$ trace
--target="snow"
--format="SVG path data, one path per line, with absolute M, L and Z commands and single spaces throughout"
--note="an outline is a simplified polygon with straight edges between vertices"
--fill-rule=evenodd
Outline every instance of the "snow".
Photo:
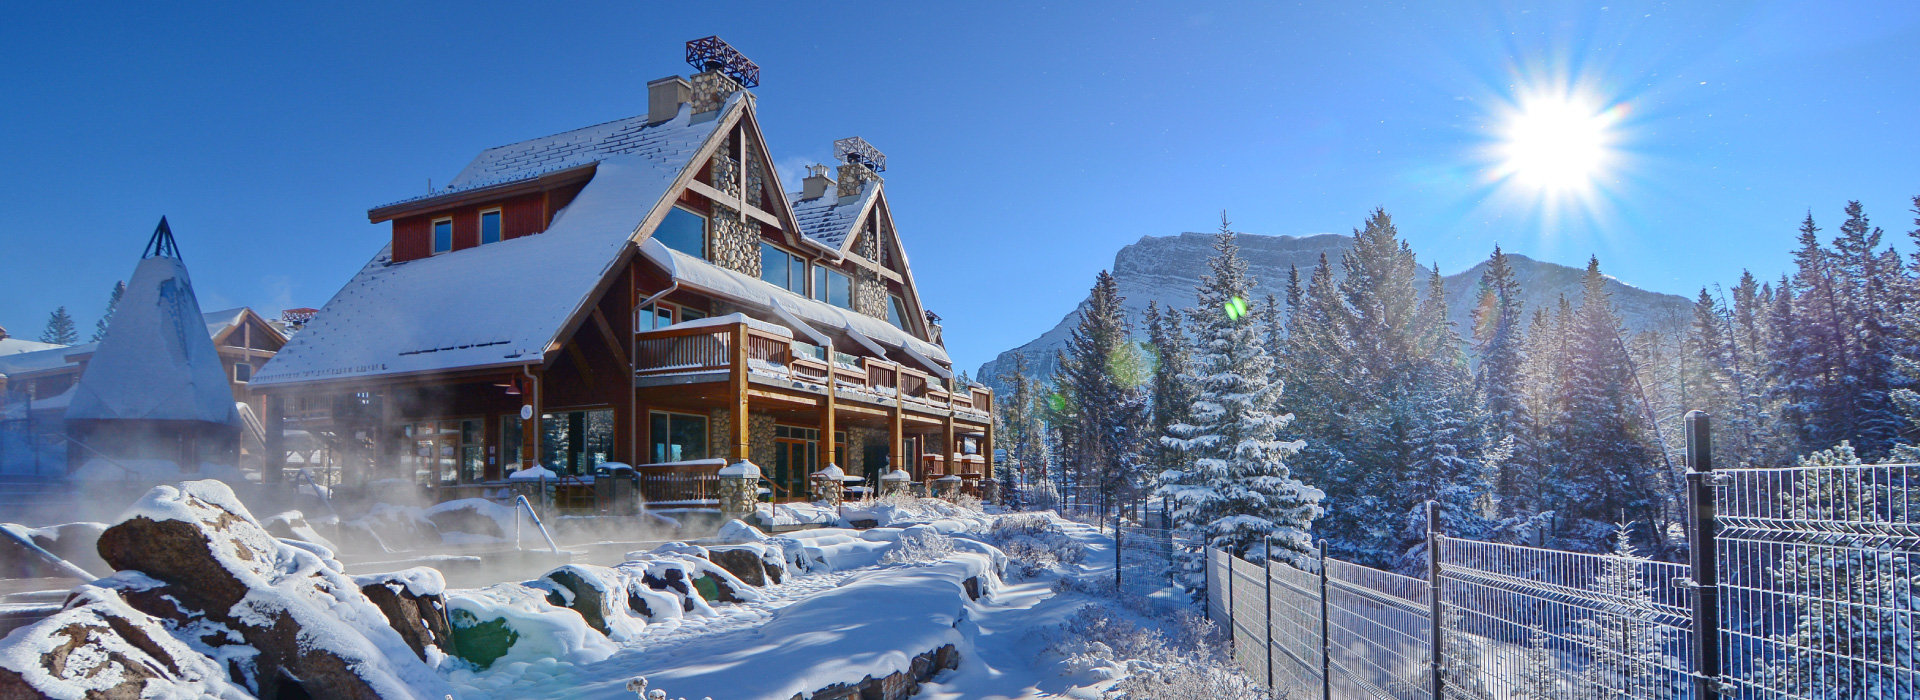
M 490 669 L 522 662 L 550 661 L 572 663 L 589 663 L 605 659 L 618 651 L 618 646 L 588 626 L 579 614 L 548 602 L 547 591 L 513 583 L 503 583 L 479 589 L 449 591 L 447 602 L 452 623 L 458 629 L 502 619 L 518 636 L 505 655 L 494 661 Z
M 950 360 L 944 349 L 915 337 L 883 320 L 845 310 L 820 301 L 798 297 L 767 282 L 671 249 L 650 239 L 641 246 L 642 253 L 657 266 L 671 274 L 681 287 L 771 311 L 777 306 L 806 322 L 834 332 L 844 333 L 858 341 L 865 338 L 927 358 L 928 370 L 944 373 Z
M 795 217 L 803 235 L 843 254 L 854 229 L 876 200 L 881 184 L 875 180 L 863 184 L 861 192 L 844 198 L 837 196 L 837 191 L 831 187 L 822 197 L 804 200 L 802 192 L 788 193 Z
M 512 472 L 507 476 L 507 480 L 524 480 L 557 479 L 557 473 L 550 470 L 540 464 Z
M 734 477 L 756 479 L 761 476 L 761 470 L 751 462 L 746 460 L 742 460 L 719 470 L 719 477 Z
M 114 589 L 84 585 L 74 588 L 73 597 L 61 611 L 30 626 L 11 633 L 0 647 L 0 667 L 15 672 L 49 697 L 66 700 L 105 696 L 106 692 L 128 679 L 124 664 L 138 663 L 160 678 L 150 681 L 142 697 L 154 700 L 197 700 L 205 697 L 226 700 L 249 700 L 250 694 L 227 679 L 227 671 L 219 662 L 193 651 L 188 645 L 176 639 L 159 620 L 131 608 Z M 66 663 L 57 671 L 41 663 L 42 657 L 72 640 L 62 629 L 79 628 L 87 645 L 66 657 Z M 166 657 L 164 661 L 109 628 L 122 625 L 138 632 Z M 135 586 L 145 583 L 129 578 Z
M 240 420 L 226 372 L 209 336 L 186 268 L 179 258 L 159 256 L 142 259 L 136 267 L 106 335 L 86 365 L 65 416 L 67 420 L 148 420 L 193 421 L 240 427 Z
M 231 489 L 219 481 L 207 480 L 155 487 L 123 513 L 121 520 L 143 517 L 156 521 L 180 521 L 199 527 L 212 543 L 211 554 L 224 570 L 248 588 L 246 596 L 228 612 L 248 625 L 267 627 L 283 614 L 300 627 L 303 644 L 332 652 L 383 697 L 437 699 L 449 693 L 443 679 L 419 661 L 377 608 L 362 595 L 355 581 L 311 551 L 272 538 L 239 501 Z M 239 520 L 248 526 L 229 525 L 230 520 Z M 262 551 L 271 555 L 263 558 L 253 553 Z
M 774 334 L 790 339 L 794 338 L 793 331 L 785 327 L 751 318 L 737 312 L 728 314 L 681 322 L 657 330 L 683 330 L 703 328 L 724 328 L 739 324 L 745 324 L 755 329 Z
M 417 567 L 399 571 L 352 577 L 356 585 L 361 588 L 376 584 L 401 587 L 413 596 L 418 597 L 442 595 L 445 591 L 445 578 L 437 569 L 425 567 Z
M 515 365 L 540 361 L 546 349 L 597 286 L 677 179 L 725 119 L 690 120 L 683 114 L 662 124 L 634 128 L 617 147 L 579 152 L 586 162 L 598 161 L 596 174 L 545 232 L 398 264 L 391 263 L 391 246 L 381 251 L 253 378 L 255 387 L 464 367 Z M 569 274 L 501 275 L 502 270 L 568 270 Z M 741 108 L 737 95 L 721 111 L 725 116 Z

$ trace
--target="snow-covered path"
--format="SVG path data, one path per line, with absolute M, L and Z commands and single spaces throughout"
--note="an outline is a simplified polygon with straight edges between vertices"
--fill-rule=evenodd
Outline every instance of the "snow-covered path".
M 1060 676 L 1057 659 L 1043 652 L 1048 642 L 1044 634 L 1093 599 L 1081 594 L 1056 592 L 1059 574 L 1044 574 L 1031 580 L 989 585 L 990 594 L 969 602 L 961 582 L 970 577 L 992 578 L 987 556 L 959 551 L 946 560 L 927 564 L 866 567 L 849 571 L 792 577 L 789 582 L 763 589 L 766 601 L 714 607 L 721 617 L 695 618 L 649 625 L 645 633 L 602 662 L 575 664 L 550 659 L 506 664 L 481 672 L 457 671 L 450 678 L 465 700 L 536 698 L 633 699 L 625 684 L 640 675 L 671 696 L 723 700 L 784 700 L 831 685 L 906 669 L 913 656 L 951 643 L 961 651 L 960 668 L 941 673 L 916 696 L 935 700 L 1066 697 L 1098 697 L 1090 688 L 1076 696 L 1071 678 Z M 1112 574 L 1112 538 L 1086 525 L 1061 521 L 1059 526 L 1088 552 L 1074 573 L 1083 578 Z

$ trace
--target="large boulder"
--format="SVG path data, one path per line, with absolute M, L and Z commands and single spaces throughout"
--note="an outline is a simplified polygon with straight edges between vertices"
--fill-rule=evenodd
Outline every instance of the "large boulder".
M 459 656 L 457 643 L 453 635 L 444 598 L 445 578 L 435 569 L 421 567 L 395 572 L 353 577 L 361 591 L 386 617 L 390 625 L 423 662 L 429 660 L 428 648 L 436 647 L 448 655 Z
M 134 609 L 112 589 L 85 585 L 78 587 L 64 608 L 53 616 L 10 634 L 0 645 L 0 698 L 19 700 L 43 698 L 131 699 L 142 698 L 216 698 L 222 700 L 250 700 L 251 693 L 231 681 L 221 664 L 174 638 L 160 620 Z
M 445 697 L 452 689 L 419 659 L 383 613 L 337 565 L 319 554 L 325 549 L 297 547 L 273 538 L 245 509 L 226 485 L 213 480 L 155 487 L 99 538 L 99 554 L 117 570 L 141 572 L 165 587 L 164 595 L 150 596 L 156 609 L 143 610 L 153 615 L 196 615 L 240 638 L 258 654 L 232 662 L 264 700 L 286 695 L 360 700 Z
M 783 580 L 785 572 L 785 560 L 778 548 L 758 543 L 708 546 L 708 559 L 749 585 L 764 587 L 771 584 L 778 584 Z
M 637 636 L 644 628 L 644 620 L 634 618 L 635 612 L 630 603 L 629 589 L 633 584 L 631 575 L 623 571 L 606 567 L 587 565 L 566 565 L 553 570 L 544 575 L 541 580 L 565 589 L 562 605 L 576 611 L 591 628 L 615 641 L 623 641 Z

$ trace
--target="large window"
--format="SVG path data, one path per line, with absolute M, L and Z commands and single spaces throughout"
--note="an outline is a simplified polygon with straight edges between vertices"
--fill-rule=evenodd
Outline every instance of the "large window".
M 501 218 L 502 212 L 499 209 L 481 212 L 480 217 L 480 244 L 498 243 L 502 238 Z
M 672 208 L 652 235 L 668 248 L 706 260 L 707 224 L 706 218 L 689 210 L 677 206 Z
M 904 301 L 899 295 L 889 295 L 890 299 L 890 303 L 888 309 L 888 321 L 897 327 L 903 330 L 907 329 L 905 319 L 908 318 Z
M 761 245 L 762 279 L 770 283 L 803 296 L 806 296 L 807 272 L 808 264 L 805 259 L 763 241 Z
M 599 464 L 610 461 L 613 448 L 614 418 L 612 409 L 590 410 L 548 413 L 541 415 L 541 463 L 549 469 L 564 475 L 590 475 Z
M 403 455 L 403 462 L 412 467 L 415 481 L 422 484 L 443 483 L 468 483 L 480 480 L 484 473 L 484 431 L 482 421 L 475 419 L 463 420 L 446 420 L 412 423 L 405 426 L 405 434 L 411 445 L 409 452 Z
M 662 412 L 651 412 L 650 417 L 649 441 L 650 445 L 650 460 L 655 463 L 675 462 L 705 458 L 707 454 L 707 420 L 705 416 Z
M 443 219 L 432 222 L 432 253 L 437 254 L 452 251 L 453 241 L 453 224 L 451 219 Z
M 821 268 L 824 281 L 825 292 L 822 300 L 835 306 L 851 309 L 851 279 L 841 272 L 829 269 Z

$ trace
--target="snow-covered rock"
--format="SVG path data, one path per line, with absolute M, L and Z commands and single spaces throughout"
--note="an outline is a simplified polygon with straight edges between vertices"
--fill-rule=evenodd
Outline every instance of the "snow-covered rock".
M 448 598 L 453 635 L 462 658 L 483 669 L 502 661 L 513 662 L 555 659 L 572 663 L 590 663 L 603 660 L 618 650 L 617 646 L 587 624 L 580 614 L 562 605 L 556 605 L 549 597 L 554 591 L 509 582 L 484 588 L 453 591 Z
M 115 590 L 83 584 L 59 613 L 8 635 L 0 645 L 0 698 L 126 698 L 247 700 L 253 696 L 244 688 L 230 681 L 223 665 L 175 638 L 161 621 L 128 605 Z
M 296 686 L 310 696 L 358 699 L 444 698 L 450 687 L 413 650 L 354 581 L 315 552 L 278 541 L 253 518 L 224 483 L 208 480 L 154 488 L 99 537 L 100 554 L 114 569 L 141 575 L 116 577 L 112 584 L 139 595 L 127 598 L 135 608 L 184 628 L 197 627 L 209 631 L 233 652 L 230 665 L 259 695 L 276 696 Z M 202 653 L 227 653 L 209 648 Z
M 390 625 L 423 661 L 429 661 L 436 652 L 457 656 L 459 651 L 452 635 L 444 597 L 445 579 L 436 569 L 421 567 L 394 572 L 352 577 L 362 592 L 386 617 Z

